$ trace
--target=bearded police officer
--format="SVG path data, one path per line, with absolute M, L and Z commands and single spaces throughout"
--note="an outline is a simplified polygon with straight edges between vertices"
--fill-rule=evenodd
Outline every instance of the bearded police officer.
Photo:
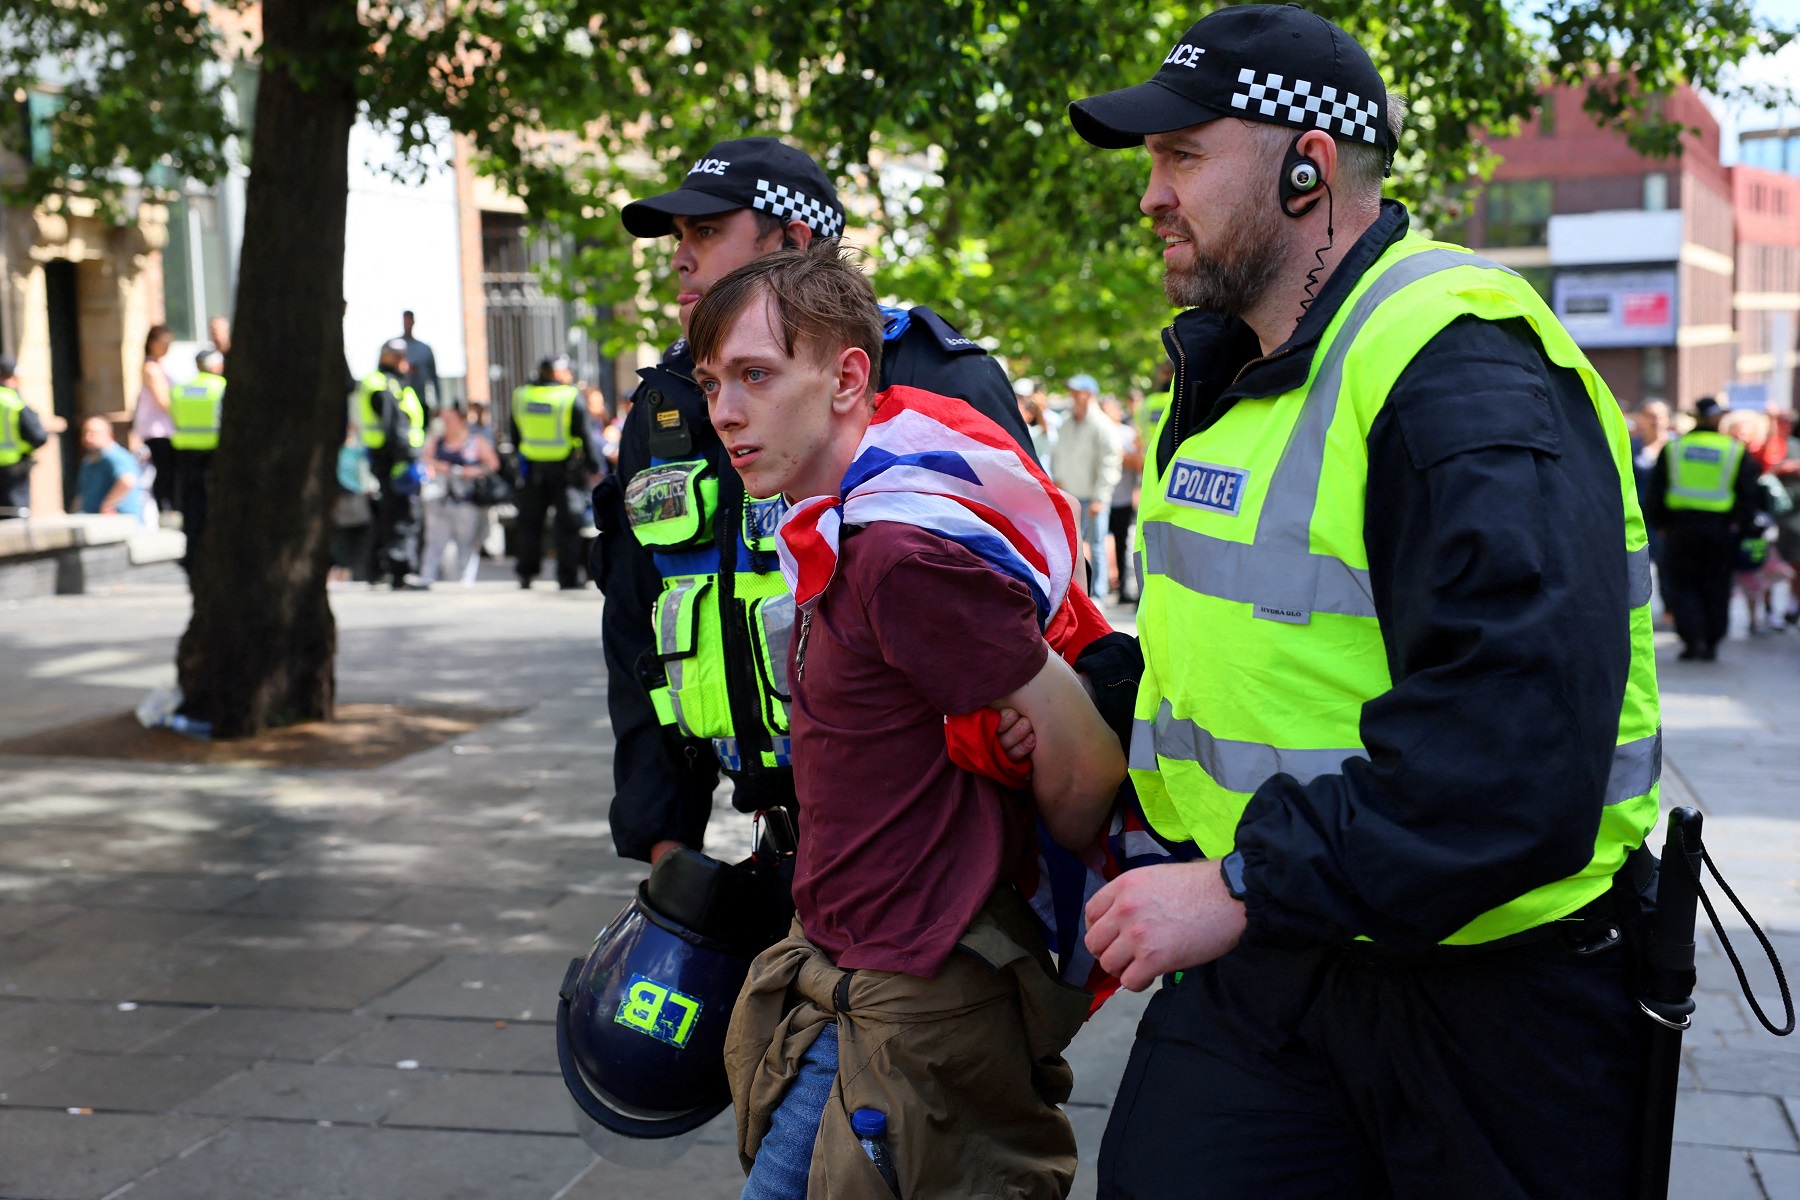
M 612 832 L 620 854 L 653 861 L 673 845 L 700 846 L 721 766 L 735 779 L 734 804 L 748 812 L 791 803 L 785 667 L 794 609 L 780 576 L 774 538 L 782 501 L 748 501 L 709 421 L 705 399 L 692 378 L 692 361 L 682 337 L 642 377 L 622 432 L 617 469 L 594 494 L 599 536 L 594 573 L 604 593 L 603 639 L 609 678 L 608 703 L 616 739 Z M 720 277 L 761 255 L 840 236 L 846 219 L 832 183 L 811 157 L 770 137 L 721 141 L 698 158 L 677 190 L 628 204 L 621 215 L 628 231 L 639 238 L 675 237 L 674 261 L 683 329 L 696 302 Z M 927 308 L 887 309 L 881 387 L 904 384 L 963 399 L 1005 428 L 1029 453 L 1030 443 L 1004 372 L 981 348 Z
M 394 589 L 425 589 L 430 586 L 418 575 L 421 517 L 418 459 L 426 437 L 426 414 L 415 390 L 407 384 L 406 342 L 395 338 L 381 347 L 378 369 L 361 380 L 353 398 L 353 418 L 378 486 L 369 578 L 375 586 L 386 576 Z
M 519 462 L 517 574 L 522 588 L 529 589 L 541 567 L 546 512 L 551 514 L 559 589 L 579 588 L 582 553 L 581 529 L 586 490 L 600 471 L 598 441 L 566 355 L 543 358 L 534 383 L 514 390 L 510 415 Z
M 197 358 L 198 371 L 192 379 L 172 389 L 169 408 L 173 430 L 170 440 L 177 457 L 183 532 L 185 543 L 182 566 L 191 573 L 202 534 L 207 522 L 208 500 L 208 474 L 213 451 L 217 448 L 226 383 L 222 375 L 224 356 L 218 349 L 203 351 Z
M 1710 395 L 1696 402 L 1696 428 L 1666 444 L 1653 468 L 1645 496 L 1648 520 L 1664 534 L 1664 597 L 1683 645 L 1679 659 L 1713 661 L 1728 629 L 1733 572 L 1740 540 L 1754 531 L 1753 523 L 1761 505 L 1758 468 L 1741 441 L 1719 431 L 1726 409 Z
M 1146 147 L 1150 173 L 1141 204 L 1163 244 L 1167 293 L 1184 311 L 1163 336 L 1176 368 L 1170 406 L 1147 451 L 1139 539 L 1147 579 L 1137 622 L 1145 659 L 1129 761 L 1145 815 L 1159 835 L 1205 858 L 1126 872 L 1091 901 L 1089 948 L 1132 989 L 1166 978 L 1143 1020 L 1100 1155 L 1102 1197 L 1623 1197 L 1629 1185 L 1645 1020 L 1636 1010 L 1628 940 L 1658 794 L 1660 739 L 1645 543 L 1621 414 L 1603 382 L 1530 285 L 1490 260 L 1409 234 L 1407 211 L 1379 197 L 1402 117 L 1364 50 L 1337 27 L 1292 5 L 1217 10 L 1187 31 L 1150 82 L 1075 102 L 1070 120 L 1100 148 Z

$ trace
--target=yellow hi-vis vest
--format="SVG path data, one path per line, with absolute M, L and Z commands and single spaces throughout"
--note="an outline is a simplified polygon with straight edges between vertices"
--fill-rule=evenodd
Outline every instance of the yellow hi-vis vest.
M 386 447 L 386 434 L 379 397 L 394 389 L 398 404 L 408 419 L 408 442 L 414 450 L 422 449 L 426 438 L 426 423 L 423 407 L 414 389 L 399 384 L 383 372 L 378 370 L 363 378 L 359 386 L 355 402 L 355 416 L 360 432 L 361 443 L 366 449 L 379 450 Z
M 579 400 L 579 391 L 572 385 L 527 385 L 514 390 L 512 414 L 519 434 L 518 452 L 527 460 L 537 462 L 561 462 L 567 460 L 575 446 L 570 431 L 572 408 Z
M 174 430 L 170 439 L 173 449 L 189 451 L 209 451 L 216 448 L 226 382 L 222 376 L 201 371 L 191 380 L 173 389 L 169 408 Z
M 1735 438 L 1715 431 L 1695 430 L 1675 440 L 1668 449 L 1666 509 L 1727 514 L 1734 507 L 1736 477 L 1745 452 L 1745 445 Z
M 22 397 L 13 389 L 0 386 L 0 468 L 11 466 L 30 456 L 31 448 L 25 444 L 20 425 L 24 404 Z
M 1129 765 L 1145 814 L 1159 834 L 1196 843 L 1212 859 L 1228 854 L 1251 793 L 1279 772 L 1303 781 L 1341 770 L 1345 759 L 1367 757 L 1359 739 L 1362 707 L 1392 688 L 1385 645 L 1373 602 L 1363 532 L 1368 473 L 1367 435 L 1397 378 L 1423 347 L 1454 319 L 1466 315 L 1493 321 L 1522 317 L 1532 325 L 1551 361 L 1580 374 L 1611 449 L 1625 518 L 1622 569 L 1629 569 L 1631 657 L 1605 805 L 1592 858 L 1576 875 L 1529 891 L 1479 916 L 1445 940 L 1451 945 L 1490 942 L 1569 914 L 1600 896 L 1657 819 L 1662 734 L 1654 666 L 1646 528 L 1636 499 L 1626 426 L 1607 387 L 1542 300 L 1518 275 L 1462 249 L 1409 236 L 1388 249 L 1357 283 L 1320 339 L 1306 384 L 1281 396 L 1239 400 L 1215 425 L 1183 440 L 1162 472 L 1152 455 L 1146 463 L 1138 539 L 1146 576 L 1138 622 L 1146 666 L 1138 695 Z

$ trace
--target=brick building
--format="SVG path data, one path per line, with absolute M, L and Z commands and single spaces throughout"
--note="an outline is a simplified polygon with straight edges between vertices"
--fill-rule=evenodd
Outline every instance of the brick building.
M 1720 127 L 1695 92 L 1685 87 L 1665 98 L 1667 115 L 1698 131 L 1685 136 L 1680 157 L 1655 160 L 1636 153 L 1618 131 L 1600 129 L 1582 109 L 1582 90 L 1563 88 L 1546 92 L 1541 112 L 1514 137 L 1485 139 L 1504 160 L 1474 206 L 1464 236 L 1490 257 L 1517 269 L 1539 287 L 1628 411 L 1656 398 L 1690 409 L 1697 397 L 1722 392 L 1737 373 L 1734 316 L 1735 249 L 1732 174 L 1720 161 Z
M 1736 379 L 1782 409 L 1791 411 L 1796 395 L 1796 342 L 1800 337 L 1800 176 L 1800 151 L 1796 149 L 1791 174 L 1742 165 L 1731 169 L 1737 249 L 1734 303 L 1738 335 Z

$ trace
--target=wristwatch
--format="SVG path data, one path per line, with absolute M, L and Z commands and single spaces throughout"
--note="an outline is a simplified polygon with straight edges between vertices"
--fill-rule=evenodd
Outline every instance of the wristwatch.
M 1241 902 L 1247 899 L 1247 891 L 1244 884 L 1244 860 L 1241 852 L 1233 851 L 1220 860 L 1220 873 L 1227 891 L 1232 898 Z

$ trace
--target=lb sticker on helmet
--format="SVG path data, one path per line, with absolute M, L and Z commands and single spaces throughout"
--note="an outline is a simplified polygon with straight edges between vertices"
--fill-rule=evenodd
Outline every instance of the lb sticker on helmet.
M 615 1018 L 616 1022 L 679 1049 L 687 1044 L 702 1006 L 701 1001 L 639 974 L 633 974 Z

